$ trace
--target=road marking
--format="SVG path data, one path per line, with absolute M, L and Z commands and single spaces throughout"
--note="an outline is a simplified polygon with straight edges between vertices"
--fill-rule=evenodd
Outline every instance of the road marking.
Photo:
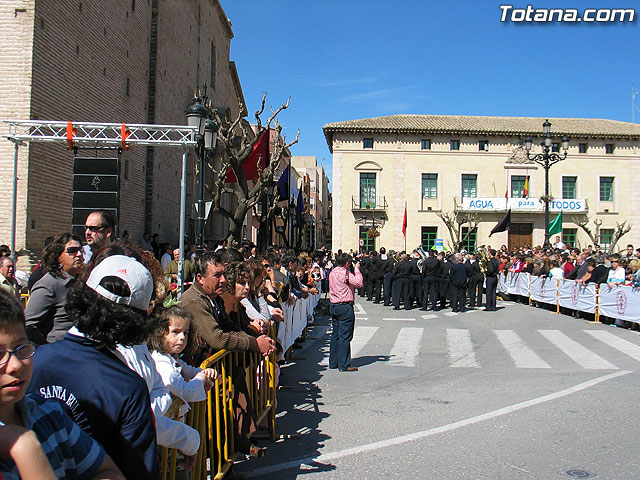
M 379 327 L 359 326 L 355 328 L 353 339 L 351 342 L 351 353 L 352 357 L 357 356 L 362 349 L 370 340 L 377 331 Z
M 449 356 L 452 362 L 450 367 L 473 368 L 478 368 L 480 367 L 476 361 L 473 347 L 470 336 L 469 330 L 463 329 L 447 329 L 447 344 Z
M 444 312 L 444 315 L 447 316 L 456 316 L 460 314 L 457 312 L 449 311 L 451 312 Z
M 421 318 L 426 319 L 430 319 L 437 318 L 438 316 L 434 314 L 424 314 L 426 315 L 422 315 Z
M 341 450 L 293 460 L 253 470 L 245 474 L 250 477 L 255 477 L 306 465 L 311 466 L 329 462 L 350 456 L 366 453 L 415 441 L 439 434 L 449 432 L 464 427 L 497 418 L 514 412 L 562 398 L 587 389 L 599 384 L 630 373 L 632 371 L 619 371 L 602 376 L 560 391 L 508 406 L 479 415 L 434 428 L 383 440 Z
M 500 342 L 507 351 L 517 368 L 552 368 L 547 363 L 529 348 L 513 330 L 493 330 Z
M 626 340 L 622 339 L 610 332 L 599 330 L 583 330 L 588 334 L 614 348 L 636 360 L 640 361 L 640 346 Z
M 596 354 L 592 352 L 560 331 L 556 330 L 538 330 L 541 334 L 573 360 L 585 369 L 619 369 L 617 367 Z
M 361 314 L 366 314 L 366 313 L 361 304 L 357 303 L 356 302 L 354 311 L 356 315 Z
M 399 332 L 396 338 L 396 340 L 390 352 L 390 356 L 389 365 L 400 366 L 414 367 L 420 350 L 420 346 L 424 329 L 422 328 L 403 327 Z
M 387 317 L 389 318 L 384 318 L 381 320 L 386 321 L 416 321 L 416 319 L 414 318 L 399 318 Z

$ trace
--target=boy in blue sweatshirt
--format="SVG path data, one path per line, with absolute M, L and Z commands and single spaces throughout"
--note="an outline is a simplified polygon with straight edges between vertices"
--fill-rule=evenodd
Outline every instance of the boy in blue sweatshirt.
M 85 479 L 98 478 L 120 479 L 124 478 L 99 444 L 84 432 L 65 414 L 57 403 L 25 395 L 33 370 L 32 358 L 36 347 L 28 341 L 24 325 L 24 315 L 21 307 L 14 296 L 0 290 L 0 479 Z

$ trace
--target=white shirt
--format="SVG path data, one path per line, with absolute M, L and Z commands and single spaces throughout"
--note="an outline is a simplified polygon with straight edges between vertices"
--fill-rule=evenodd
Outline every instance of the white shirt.
M 163 271 L 165 270 L 168 264 L 172 261 L 172 257 L 170 254 L 166 253 L 164 253 L 161 258 L 161 264 Z
M 564 270 L 559 267 L 555 267 L 551 269 L 549 273 L 549 277 L 556 279 L 559 279 L 564 278 Z
M 139 374 L 145 381 L 150 393 L 152 409 L 155 416 L 157 441 L 159 445 L 169 448 L 175 448 L 186 455 L 194 455 L 198 450 L 200 443 L 200 437 L 198 431 L 182 423 L 164 416 L 171 405 L 172 400 L 169 391 L 165 386 L 156 368 L 155 363 L 150 354 L 146 344 L 141 344 L 131 347 L 126 347 L 119 345 L 114 353 L 132 370 Z
M 195 367 L 192 367 L 182 360 L 176 359 L 170 355 L 154 351 L 151 355 L 155 363 L 156 368 L 161 378 L 163 383 L 168 389 L 170 393 L 180 398 L 185 402 L 180 409 L 180 416 L 186 414 L 190 408 L 187 402 L 196 402 L 206 400 L 206 394 L 203 380 L 199 378 L 193 378 L 203 369 Z

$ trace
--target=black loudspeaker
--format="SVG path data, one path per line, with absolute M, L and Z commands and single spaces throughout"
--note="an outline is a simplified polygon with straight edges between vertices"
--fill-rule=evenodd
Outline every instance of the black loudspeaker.
M 111 212 L 116 220 L 116 236 L 118 229 L 119 198 L 120 182 L 120 158 L 74 157 L 72 204 L 72 232 L 84 240 L 84 223 L 88 215 L 94 210 L 106 210 Z

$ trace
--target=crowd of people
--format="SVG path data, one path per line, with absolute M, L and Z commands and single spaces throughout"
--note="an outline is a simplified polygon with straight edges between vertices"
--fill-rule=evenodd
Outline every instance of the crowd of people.
M 175 448 L 179 453 L 179 477 L 193 467 L 200 445 L 199 433 L 183 422 L 191 402 L 202 401 L 218 375 L 215 369 L 199 369 L 202 361 L 220 349 L 281 357 L 283 353 L 277 338 L 277 328 L 284 319 L 283 306 L 319 292 L 322 281 L 319 263 L 326 253 L 322 251 L 300 255 L 271 248 L 259 256 L 250 243 L 237 250 L 220 245 L 188 260 L 185 269 L 186 290 L 178 299 L 171 287 L 177 273 L 173 264 L 180 253 L 166 247 L 173 257 L 164 267 L 154 252 L 115 235 L 115 220 L 107 211 L 95 211 L 85 221 L 85 247 L 77 236 L 65 232 L 50 238 L 38 268 L 34 271 L 27 306 L 23 310 L 13 274 L 13 259 L 4 252 L 0 281 L 9 287 L 0 289 L 0 478 L 159 478 L 159 447 Z M 256 445 L 250 436 L 260 427 L 248 396 L 250 386 L 242 368 L 236 368 L 233 375 L 234 439 L 235 449 L 249 456 L 264 456 L 267 447 Z M 61 428 L 66 434 L 52 437 L 51 432 Z M 177 415 L 173 406 L 179 398 Z
M 582 284 L 593 283 L 606 283 L 610 285 L 628 285 L 640 289 L 640 249 L 636 250 L 630 245 L 621 253 L 604 254 L 599 247 L 567 248 L 558 236 L 554 245 L 548 248 L 524 246 L 510 252 L 504 244 L 497 250 L 487 246 L 470 253 L 462 249 L 458 252 L 434 251 L 426 252 L 421 248 L 408 252 L 386 252 L 385 248 L 357 255 L 364 283 L 357 293 L 368 300 L 398 309 L 407 309 L 438 310 L 449 307 L 455 312 L 484 305 L 490 311 L 495 310 L 495 279 L 501 274 L 523 272 L 536 276 L 574 280 Z M 483 300 L 483 293 L 486 293 L 486 306 Z
M 107 211 L 95 211 L 86 218 L 84 239 L 67 232 L 49 238 L 40 264 L 23 283 L 30 296 L 23 310 L 13 262 L 6 247 L 0 249 L 0 478 L 159 478 L 159 447 L 175 448 L 180 453 L 179 468 L 184 475 L 194 464 L 200 444 L 199 433 L 183 422 L 190 403 L 204 400 L 219 372 L 198 365 L 218 350 L 283 355 L 277 332 L 284 318 L 283 306 L 323 291 L 329 294 L 332 328 L 329 367 L 352 373 L 349 343 L 353 334 L 355 294 L 396 309 L 451 310 L 460 312 L 483 305 L 488 312 L 496 310 L 497 277 L 510 271 L 573 280 L 582 283 L 599 282 L 640 288 L 639 255 L 630 244 L 624 253 L 605 256 L 597 249 L 567 249 L 559 240 L 549 249 L 525 247 L 513 252 L 489 247 L 473 252 L 425 252 L 421 247 L 411 252 L 330 252 L 323 249 L 307 253 L 273 248 L 259 254 L 249 242 L 234 250 L 221 243 L 196 256 L 190 247 L 184 252 L 186 289 L 178 299 L 175 289 L 179 249 L 154 249 L 155 236 L 137 245 L 125 238 L 115 238 L 115 220 Z M 237 450 L 255 458 L 266 454 L 266 447 L 256 444 L 251 435 L 260 427 L 248 396 L 249 380 L 241 367 L 233 372 L 234 442 Z

